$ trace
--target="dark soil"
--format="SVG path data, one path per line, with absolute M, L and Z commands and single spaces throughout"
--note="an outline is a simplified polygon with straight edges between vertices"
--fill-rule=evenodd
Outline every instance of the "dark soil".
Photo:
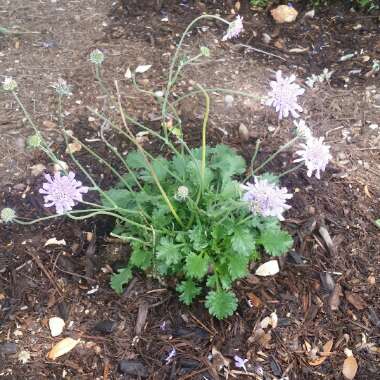
M 347 350 L 351 350 L 359 365 L 356 379 L 380 379 L 380 235 L 374 221 L 380 217 L 380 180 L 379 129 L 368 128 L 380 120 L 380 96 L 379 73 L 371 73 L 374 58 L 380 60 L 379 15 L 355 13 L 341 6 L 318 11 L 314 18 L 304 18 L 305 8 L 298 4 L 300 15 L 295 23 L 277 27 L 267 11 L 252 11 L 243 0 L 240 11 L 244 17 L 245 32 L 236 42 L 220 43 L 224 25 L 208 21 L 192 32 L 185 46 L 186 53 L 196 55 L 199 46 L 208 45 L 213 56 L 199 66 L 190 67 L 175 89 L 180 94 L 199 83 L 208 87 L 214 86 L 246 91 L 261 97 L 267 90 L 269 78 L 278 69 L 296 73 L 303 79 L 326 68 L 334 71 L 331 82 L 308 91 L 304 100 L 305 117 L 317 135 L 324 136 L 332 148 L 334 159 L 320 181 L 307 177 L 305 170 L 284 178 L 283 184 L 295 193 L 285 226 L 295 238 L 294 250 L 280 259 L 281 273 L 273 277 L 261 278 L 252 275 L 236 284 L 235 290 L 239 297 L 239 308 L 234 316 L 223 322 L 211 318 L 199 302 L 189 308 L 181 304 L 170 284 L 161 284 L 139 272 L 120 298 L 109 287 L 110 274 L 125 263 L 128 257 L 128 246 L 109 238 L 113 220 L 104 218 L 82 223 L 62 220 L 30 226 L 0 225 L 0 376 L 9 379 L 225 379 L 343 379 L 342 370 Z M 0 74 L 14 76 L 20 85 L 19 94 L 63 160 L 70 162 L 56 127 L 55 102 L 49 85 L 61 76 L 74 85 L 74 94 L 66 103 L 66 123 L 75 134 L 103 155 L 108 154 L 99 140 L 99 127 L 85 106 L 109 110 L 109 104 L 101 97 L 88 60 L 88 53 L 96 47 L 101 48 L 107 57 L 103 70 L 105 81 L 111 87 L 118 80 L 128 112 L 154 128 L 159 128 L 159 110 L 150 97 L 142 98 L 123 77 L 127 68 L 142 64 L 153 64 L 153 68 L 141 77 L 140 85 L 153 90 L 162 89 L 170 54 L 187 24 L 204 10 L 213 13 L 218 10 L 230 20 L 235 2 L 120 1 L 114 3 L 96 0 L 47 2 L 15 0 L 0 6 L 8 25 L 42 33 L 37 35 L 0 36 Z M 0 126 L 3 156 L 0 160 L 0 207 L 14 207 L 21 216 L 34 217 L 47 215 L 38 191 L 42 178 L 31 175 L 30 166 L 43 163 L 49 169 L 49 162 L 41 154 L 25 150 L 25 137 L 30 134 L 17 108 L 6 95 L 0 94 Z M 276 115 L 256 101 L 236 99 L 233 107 L 227 109 L 222 96 L 214 96 L 209 128 L 209 143 L 228 143 L 250 159 L 258 137 L 263 141 L 259 159 L 266 157 L 288 138 L 293 126 L 285 120 L 275 134 L 268 127 L 278 128 Z M 180 109 L 187 140 L 198 146 L 203 101 L 192 99 L 181 104 Z M 103 187 L 110 187 L 116 180 L 81 150 L 78 159 L 91 170 Z M 82 340 L 71 352 L 53 361 L 46 357 L 52 346 L 65 336 Z M 51 316 L 62 317 L 67 324 L 61 337 L 52 338 L 47 324 Z M 292 152 L 284 152 L 269 169 L 278 171 L 292 160 Z M 249 359 L 247 375 L 234 366 L 234 354 Z M 108 130 L 107 135 L 121 152 L 131 148 Z M 275 312 L 278 318 L 277 326 L 263 326 L 263 319 Z M 323 361 L 320 354 L 328 341 L 332 341 L 331 351 Z M 245 139 L 238 133 L 241 123 L 247 127 L 249 136 Z M 65 240 L 65 245 L 45 245 L 47 239 Z M 157 152 L 161 147 L 147 140 L 146 148 Z M 167 364 L 165 359 L 174 347 L 177 355 Z M 354 52 L 351 60 L 339 61 L 341 56 Z M 262 42 L 263 32 L 272 37 L 269 43 Z M 230 362 L 229 368 L 221 369 L 223 361 Z M 24 364 L 25 352 L 31 356 Z

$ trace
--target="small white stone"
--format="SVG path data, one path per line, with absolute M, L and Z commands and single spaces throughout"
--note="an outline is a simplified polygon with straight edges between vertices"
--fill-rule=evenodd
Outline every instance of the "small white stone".
M 52 337 L 55 337 L 60 335 L 64 329 L 65 323 L 63 319 L 58 317 L 53 317 L 49 319 L 49 326 L 51 333 Z

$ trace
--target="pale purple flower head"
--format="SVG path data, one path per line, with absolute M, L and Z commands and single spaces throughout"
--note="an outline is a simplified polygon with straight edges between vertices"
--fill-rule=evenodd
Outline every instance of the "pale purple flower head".
M 174 347 L 169 353 L 167 357 L 165 358 L 166 364 L 167 365 L 173 360 L 176 355 L 176 350 Z
M 234 21 L 230 22 L 226 33 L 221 40 L 224 41 L 237 37 L 243 30 L 243 18 L 238 15 Z
M 276 81 L 270 81 L 271 90 L 268 95 L 268 98 L 265 102 L 266 105 L 275 107 L 276 110 L 279 114 L 279 119 L 289 116 L 289 112 L 295 119 L 299 117 L 297 111 L 302 112 L 303 110 L 301 106 L 297 103 L 297 97 L 303 94 L 306 91 L 294 82 L 296 78 L 293 74 L 289 77 L 282 77 L 282 72 L 280 70 L 276 72 Z
M 306 166 L 308 170 L 307 174 L 310 178 L 315 170 L 315 174 L 316 178 L 320 179 L 320 172 L 324 171 L 329 161 L 332 157 L 329 151 L 330 150 L 330 146 L 323 144 L 323 137 L 318 138 L 312 137 L 306 140 L 306 144 L 300 144 L 303 149 L 296 152 L 300 157 L 293 162 L 300 162 L 304 161 Z
M 75 201 L 82 201 L 82 194 L 88 192 L 88 187 L 82 185 L 80 181 L 75 180 L 75 173 L 69 171 L 68 175 L 63 175 L 59 172 L 55 173 L 53 179 L 49 174 L 45 174 L 45 178 L 47 181 L 39 191 L 44 197 L 45 207 L 50 207 L 55 206 L 57 214 L 62 214 L 73 209 L 71 208 L 75 205 Z
M 247 361 L 248 363 L 248 359 L 244 359 L 240 357 L 237 355 L 234 356 L 235 366 L 237 368 L 243 368 L 247 373 L 247 370 L 245 364 Z
M 250 183 L 246 185 L 241 185 L 241 187 L 245 192 L 242 198 L 245 201 L 249 203 L 249 208 L 254 214 L 258 213 L 265 217 L 276 217 L 280 220 L 284 220 L 282 214 L 292 206 L 286 205 L 287 200 L 292 198 L 292 194 L 289 194 L 285 187 L 279 187 L 265 179 L 256 178 L 254 184 Z

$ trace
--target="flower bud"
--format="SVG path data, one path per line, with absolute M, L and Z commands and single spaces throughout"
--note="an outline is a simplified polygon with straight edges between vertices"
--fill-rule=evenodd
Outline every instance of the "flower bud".
M 39 134 L 35 134 L 28 137 L 26 143 L 28 148 L 33 149 L 39 148 L 42 142 L 42 139 L 40 135 Z
M 17 84 L 15 80 L 11 77 L 6 77 L 3 82 L 2 87 L 4 91 L 8 91 L 10 92 L 15 91 L 16 87 L 17 89 Z
M 102 64 L 104 60 L 104 56 L 103 52 L 98 49 L 94 50 L 90 53 L 90 62 L 91 62 L 96 65 L 100 65 Z

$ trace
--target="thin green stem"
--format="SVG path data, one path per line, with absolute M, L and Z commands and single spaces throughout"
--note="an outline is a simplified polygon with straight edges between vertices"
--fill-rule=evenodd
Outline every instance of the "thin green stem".
M 131 138 L 131 140 L 142 154 L 144 158 L 147 167 L 151 174 L 151 175 L 165 202 L 169 208 L 172 214 L 180 226 L 185 227 L 182 221 L 178 215 L 166 193 L 161 184 L 159 180 L 155 171 L 146 155 L 145 151 L 139 143 L 134 137 L 131 130 L 129 129 L 121 102 L 121 98 L 117 82 L 115 81 L 116 90 L 117 90 L 119 110 L 124 126 Z
M 69 213 L 72 214 L 77 214 L 100 211 L 98 210 L 100 209 L 88 209 L 84 210 L 77 210 L 71 211 L 68 213 L 50 215 L 48 216 L 35 219 L 27 221 L 26 220 L 22 220 L 18 218 L 15 219 L 14 222 L 19 224 L 26 225 L 31 225 L 39 222 L 56 218 L 68 215 Z M 113 208 L 104 208 L 104 210 L 116 210 Z M 21 219 L 25 219 L 27 218 L 23 218 Z
M 268 159 L 264 161 L 261 165 L 254 170 L 252 171 L 252 175 L 253 175 L 259 171 L 270 162 L 280 153 L 295 143 L 299 137 L 297 136 L 279 148 L 275 153 L 268 157 Z
M 204 188 L 206 163 L 206 156 L 207 144 L 206 146 L 207 127 L 210 109 L 210 99 L 208 95 L 204 90 L 202 86 L 198 84 L 198 86 L 201 90 L 202 91 L 205 98 L 206 103 L 206 107 L 203 120 L 202 131 L 202 151 L 201 172 L 201 191 L 203 195 Z
M 288 174 L 297 170 L 303 166 L 305 164 L 302 162 L 298 164 L 294 167 L 289 169 L 282 173 L 278 176 L 280 178 Z

